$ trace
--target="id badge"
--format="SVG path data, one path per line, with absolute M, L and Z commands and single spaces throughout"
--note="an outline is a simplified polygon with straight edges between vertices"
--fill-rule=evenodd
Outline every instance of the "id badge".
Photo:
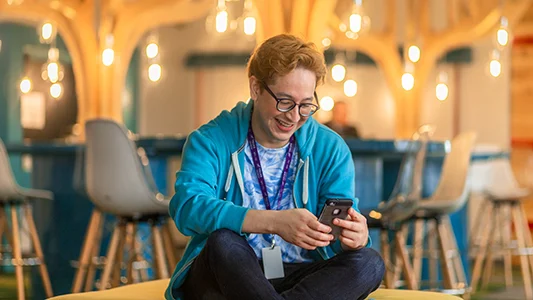
M 270 279 L 283 278 L 284 276 L 284 272 L 282 260 L 281 250 L 279 246 L 273 247 L 262 248 L 262 253 L 264 272 L 266 279 Z

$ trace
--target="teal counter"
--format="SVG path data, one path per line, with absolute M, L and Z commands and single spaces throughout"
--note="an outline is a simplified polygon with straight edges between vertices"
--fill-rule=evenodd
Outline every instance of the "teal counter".
M 64 294 L 70 291 L 75 270 L 71 266 L 71 262 L 78 259 L 85 232 L 93 206 L 86 195 L 83 182 L 83 145 L 72 145 L 56 143 L 41 144 L 7 145 L 9 155 L 31 155 L 33 164 L 31 175 L 32 187 L 50 190 L 56 195 L 53 202 L 39 201 L 34 204 L 35 221 L 41 238 L 55 294 Z M 377 207 L 378 203 L 389 196 L 395 183 L 403 155 L 409 146 L 409 141 L 357 140 L 346 140 L 352 152 L 356 174 L 356 195 L 360 200 L 359 207 L 365 209 Z M 144 148 L 150 160 L 150 165 L 160 192 L 165 193 L 174 182 L 167 182 L 168 157 L 179 156 L 185 141 L 184 138 L 142 138 L 137 141 L 137 145 Z M 428 145 L 428 156 L 424 171 L 423 196 L 427 197 L 432 194 L 439 181 L 443 159 L 449 146 L 447 142 L 433 142 Z M 459 247 L 463 254 L 463 261 L 467 267 L 468 216 L 466 207 L 451 216 Z M 42 291 L 39 279 L 32 282 L 35 299 L 41 299 Z M 494 155 L 473 156 L 473 160 L 482 160 L 505 154 L 501 153 Z M 378 232 L 371 232 L 375 248 L 379 249 Z

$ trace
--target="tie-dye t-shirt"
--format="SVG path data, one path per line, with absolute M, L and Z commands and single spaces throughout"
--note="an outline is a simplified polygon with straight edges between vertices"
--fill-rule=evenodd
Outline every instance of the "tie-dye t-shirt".
M 278 194 L 281 183 L 281 177 L 289 144 L 281 148 L 272 149 L 263 147 L 256 142 L 257 148 L 266 185 L 271 209 L 280 210 L 285 210 L 295 208 L 293 197 L 293 186 L 296 173 L 298 158 L 298 149 L 296 145 L 291 163 L 288 172 L 287 181 L 285 185 L 280 203 L 278 203 Z M 244 184 L 243 206 L 253 208 L 251 209 L 265 210 L 266 208 L 257 176 L 248 142 L 245 147 Z M 280 246 L 282 253 L 282 260 L 287 263 L 310 262 L 309 251 L 284 241 L 280 236 L 274 235 L 276 245 Z M 272 235 L 268 234 L 250 234 L 248 238 L 248 242 L 255 252 L 258 259 L 262 259 L 261 249 L 272 245 Z

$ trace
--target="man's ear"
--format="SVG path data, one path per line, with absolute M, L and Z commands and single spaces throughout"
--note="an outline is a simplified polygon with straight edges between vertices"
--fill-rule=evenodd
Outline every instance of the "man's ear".
M 250 76 L 249 79 L 250 98 L 253 100 L 256 100 L 260 94 L 260 83 L 258 79 L 254 76 Z

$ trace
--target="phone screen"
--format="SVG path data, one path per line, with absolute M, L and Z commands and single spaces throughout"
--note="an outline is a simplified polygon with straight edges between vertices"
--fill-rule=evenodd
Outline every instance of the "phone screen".
M 334 236 L 334 240 L 338 240 L 341 230 L 341 228 L 333 224 L 333 220 L 336 218 L 342 219 L 346 219 L 348 215 L 348 210 L 353 204 L 353 200 L 349 199 L 328 199 L 325 204 L 322 210 L 318 220 L 322 223 L 331 227 L 333 231 L 330 233 Z

